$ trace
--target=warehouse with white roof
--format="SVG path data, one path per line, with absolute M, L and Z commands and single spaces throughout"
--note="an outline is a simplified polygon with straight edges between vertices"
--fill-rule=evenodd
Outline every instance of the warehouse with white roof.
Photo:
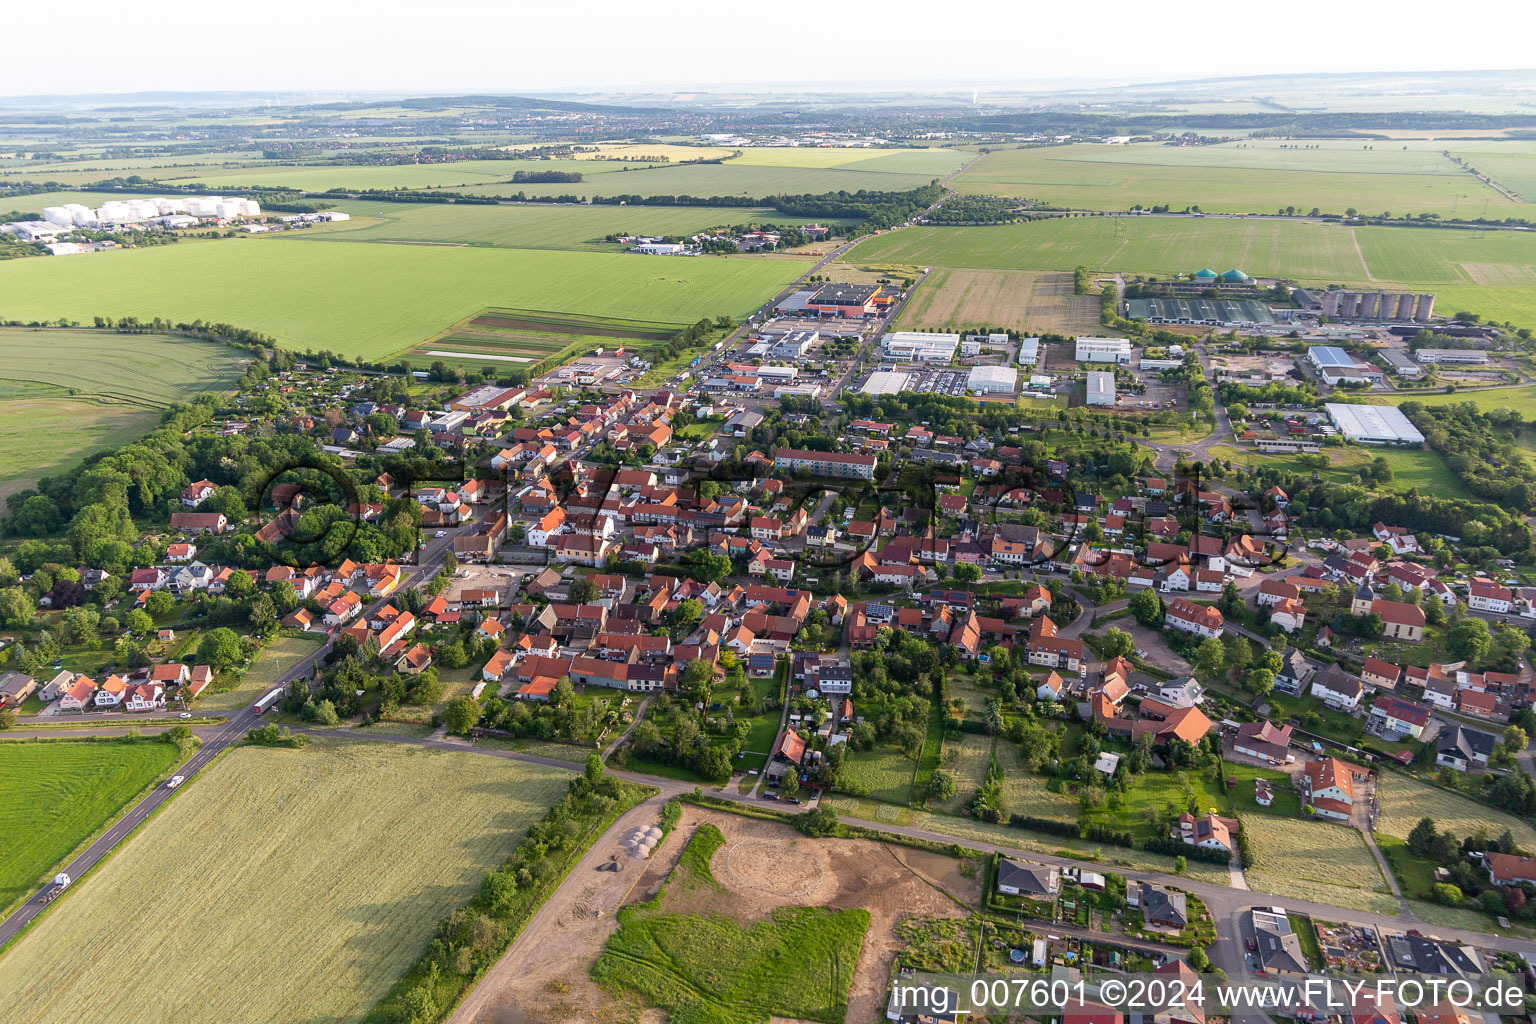
M 1013 394 L 1017 388 L 1018 372 L 1015 368 L 998 366 L 978 366 L 970 369 L 967 381 L 967 389 L 972 392 L 982 394 Z
M 1360 443 L 1403 445 L 1424 443 L 1425 437 L 1396 406 L 1333 404 L 1326 404 L 1326 410 L 1332 422 L 1346 439 Z

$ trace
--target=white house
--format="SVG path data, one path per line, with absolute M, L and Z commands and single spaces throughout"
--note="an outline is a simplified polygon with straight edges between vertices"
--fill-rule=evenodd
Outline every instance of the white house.
M 1361 681 L 1348 675 L 1336 665 L 1330 665 L 1314 675 L 1311 686 L 1311 695 L 1322 700 L 1332 707 L 1350 709 L 1357 707 L 1365 688 Z
M 1165 622 L 1173 628 L 1186 632 L 1209 638 L 1218 638 L 1224 633 L 1224 618 L 1218 609 L 1181 598 L 1176 598 L 1166 607 Z
M 1513 606 L 1514 596 L 1510 590 L 1496 585 L 1479 583 L 1470 585 L 1467 604 L 1470 609 L 1497 614 L 1507 614 Z

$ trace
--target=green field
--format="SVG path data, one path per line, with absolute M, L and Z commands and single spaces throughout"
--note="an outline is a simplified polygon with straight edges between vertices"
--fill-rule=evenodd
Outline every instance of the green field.
M 1093 210 L 1120 210 L 1166 204 L 1177 210 L 1195 205 L 1207 212 L 1272 212 L 1287 206 L 1340 214 L 1353 207 L 1364 213 L 1433 213 L 1499 217 L 1516 214 L 1515 205 L 1436 150 L 1383 143 L 1317 144 L 1252 140 L 1213 146 L 1179 147 L 1156 144 L 1121 146 L 1097 144 L 1034 147 L 996 151 L 977 160 L 954 184 L 962 192 L 1037 199 L 1053 204 Z
M 1342 483 L 1359 483 L 1358 470 L 1370 465 L 1376 457 L 1385 458 L 1393 472 L 1390 488 L 1403 492 L 1417 488 L 1421 492 L 1466 499 L 1474 498 L 1454 476 L 1436 453 L 1427 449 L 1369 450 L 1361 446 L 1347 446 L 1343 448 L 1324 448 L 1322 453 L 1329 457 L 1334 468 L 1322 471 L 1325 478 Z M 1308 476 L 1315 471 L 1295 456 L 1273 455 L 1228 445 L 1212 446 L 1211 453 L 1242 468 L 1276 467 Z M 1371 394 L 1366 400 L 1385 397 Z
M 363 245 L 340 242 L 252 238 L 178 245 L 65 259 L 19 259 L 0 263 L 0 315 L 23 319 L 133 315 L 222 321 L 268 333 L 293 350 L 324 349 L 379 361 L 418 343 L 477 310 L 495 306 L 683 323 L 723 314 L 745 316 L 803 271 L 807 264 L 796 259 L 753 257 L 671 259 L 612 254 L 424 246 Z
M 780 194 L 815 194 L 840 191 L 907 191 L 926 185 L 948 171 L 920 172 L 865 169 L 856 162 L 851 166 L 817 167 L 753 164 L 733 160 L 722 164 L 676 165 L 649 165 L 644 169 L 590 175 L 583 166 L 584 180 L 578 183 L 512 183 L 476 185 L 462 189 L 466 194 L 508 196 L 521 192 L 530 196 L 555 196 L 572 195 L 582 198 L 632 195 L 645 196 L 742 197 L 753 200 Z
M 260 653 L 242 678 L 229 688 L 214 692 L 212 688 L 197 699 L 196 706 L 199 711 L 222 710 L 238 710 L 261 696 L 274 685 L 281 676 L 298 662 L 316 650 L 323 642 L 322 635 L 308 635 L 301 637 L 283 635 L 276 638 Z
M 685 237 L 716 226 L 756 222 L 811 223 L 809 218 L 785 217 L 767 209 L 698 207 L 610 206 L 563 206 L 531 204 L 479 206 L 352 201 L 336 203 L 336 208 L 352 214 L 353 220 L 330 227 L 297 233 L 294 239 L 391 243 L 441 243 L 535 249 L 567 249 L 609 252 L 621 251 L 621 245 L 603 241 L 611 233 Z
M 1513 409 L 1528 419 L 1536 416 L 1536 386 L 1520 386 L 1480 389 L 1462 389 L 1455 392 L 1420 395 L 1397 395 L 1367 394 L 1362 400 L 1374 404 L 1388 403 L 1397 404 L 1412 401 L 1428 406 L 1452 405 L 1471 402 L 1483 411 L 1498 409 Z
M 162 335 L 126 335 L 58 330 L 0 329 L 0 497 L 74 464 L 96 451 L 128 443 L 152 428 L 161 418 L 158 410 L 206 391 L 221 390 L 237 381 L 243 359 L 238 350 L 214 343 Z
M 1241 218 L 1073 217 L 1011 225 L 978 227 L 917 227 L 881 234 L 861 243 L 852 255 L 856 259 L 946 267 L 1068 271 L 1080 266 L 1154 275 L 1190 272 L 1201 267 L 1239 268 L 1255 276 L 1281 276 L 1298 282 L 1435 291 L 1439 311 L 1472 310 L 1496 319 L 1536 325 L 1536 234 L 1511 231 L 1350 226 L 1310 221 Z
M 0 776 L 9 781 L 9 797 L 0 808 L 0 908 L 6 908 L 34 893 L 41 882 L 54 874 L 67 856 L 117 814 L 124 806 L 176 763 L 178 750 L 170 743 L 148 741 L 78 741 L 61 739 L 38 742 L 0 742 Z
M 128 1024 L 204 1019 L 360 1021 L 418 954 L 442 917 L 476 892 L 487 869 L 500 865 L 530 825 L 564 792 L 570 773 L 496 758 L 357 741 L 318 741 L 301 750 L 236 747 L 161 810 L 142 830 L 39 920 L 0 962 L 0 1022 L 116 1021 Z M 84 950 L 112 965 L 110 983 L 78 966 Z
M 696 897 L 699 890 L 715 888 L 708 860 L 722 840 L 719 830 L 705 824 L 694 834 L 665 890 L 651 902 L 621 909 L 618 916 L 619 926 L 591 971 L 593 978 L 615 992 L 635 993 L 648 1005 L 665 1009 L 673 1020 L 715 1024 L 755 1024 L 773 1017 L 841 1024 L 847 1012 L 848 992 L 870 918 L 868 910 L 781 906 L 767 919 L 749 923 L 723 913 L 701 914 L 668 912 L 671 896 Z
M 851 751 L 844 762 L 842 777 L 866 795 L 874 799 L 905 806 L 910 802 L 916 763 L 893 746 L 878 744 L 874 749 L 867 751 Z

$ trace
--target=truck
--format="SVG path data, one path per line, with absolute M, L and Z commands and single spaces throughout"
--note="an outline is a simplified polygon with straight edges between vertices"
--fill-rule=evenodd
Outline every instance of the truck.
M 261 716 L 282 698 L 285 691 L 281 688 L 275 688 L 252 704 L 252 709 L 255 715 Z
M 39 901 L 45 904 L 51 902 L 64 892 L 73 881 L 68 874 L 61 872 L 45 887 L 39 896 Z

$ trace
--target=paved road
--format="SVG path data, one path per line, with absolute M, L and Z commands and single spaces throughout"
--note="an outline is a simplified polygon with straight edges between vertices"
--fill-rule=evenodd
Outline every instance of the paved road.
M 144 797 L 97 839 L 62 869 L 77 883 L 172 795 L 172 791 L 161 784 Z M 199 734 L 207 732 L 199 749 L 173 773 L 189 780 L 261 720 L 249 706 L 233 713 L 224 725 L 197 730 Z M 452 543 L 453 530 L 447 536 L 433 539 L 421 553 L 420 564 L 408 572 L 400 587 L 409 586 L 434 574 Z M 0 923 L 0 950 L 17 936 L 46 907 L 34 896 Z M 323 646 L 291 667 L 274 685 L 286 687 L 292 680 L 309 676 L 330 648 L 333 640 L 328 640 Z M 364 619 L 389 600 L 383 597 L 363 612 Z M 46 734 L 60 736 L 77 730 L 48 730 Z M 101 729 L 87 730 L 88 735 L 101 735 Z M 45 732 L 34 729 L 33 735 Z

